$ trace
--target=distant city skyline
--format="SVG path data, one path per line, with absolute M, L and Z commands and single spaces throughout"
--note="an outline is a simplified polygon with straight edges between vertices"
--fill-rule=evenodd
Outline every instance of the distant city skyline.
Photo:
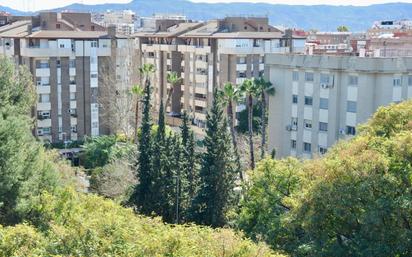
M 118 3 L 127 3 L 132 1 L 130 0 L 57 0 L 12 0 L 0 0 L 0 6 L 5 6 L 22 11 L 34 11 L 50 9 L 61 7 L 74 3 L 93 4 Z M 282 4 L 305 5 L 317 5 L 321 4 L 334 5 L 342 5 L 342 1 L 332 0 L 294 0 L 292 4 L 290 0 L 189 0 L 195 2 L 217 3 L 240 2 L 261 2 L 275 4 Z M 396 2 L 412 3 L 412 0 L 406 0 L 402 1 L 396 0 L 346 0 L 343 5 L 351 5 L 362 6 L 374 4 L 378 4 Z

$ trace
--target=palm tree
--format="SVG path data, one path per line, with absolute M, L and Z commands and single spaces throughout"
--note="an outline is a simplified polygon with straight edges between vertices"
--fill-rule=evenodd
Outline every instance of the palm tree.
M 242 95 L 242 91 L 237 87 L 235 87 L 232 83 L 228 82 L 224 84 L 222 89 L 218 91 L 218 97 L 221 103 L 225 105 L 227 109 L 227 113 L 232 141 L 234 151 L 237 164 L 237 168 L 239 173 L 239 177 L 242 183 L 244 179 L 240 163 L 240 158 L 238 150 L 236 132 L 234 126 L 234 118 L 233 120 L 234 114 L 233 103 L 238 102 Z
M 275 93 L 275 89 L 272 84 L 271 82 L 267 81 L 262 77 L 260 77 L 260 78 L 256 80 L 257 89 L 258 91 L 258 95 L 260 95 L 262 108 L 261 113 L 261 159 L 263 159 L 265 155 L 266 147 L 266 119 L 267 103 L 267 99 L 269 95 L 274 95 Z
M 173 94 L 174 90 L 175 87 L 180 86 L 182 79 L 176 72 L 171 72 L 167 74 L 167 82 L 171 84 L 171 86 L 169 90 L 168 91 L 166 103 L 165 108 L 166 110 L 169 105 L 170 105 L 171 98 Z
M 250 157 L 250 168 L 253 169 L 255 168 L 254 145 L 253 147 L 253 98 L 257 96 L 258 92 L 258 88 L 253 77 L 252 79 L 247 79 L 243 82 L 241 86 L 241 90 L 245 93 L 247 98 L 248 114 L 248 129 L 249 137 Z
M 139 105 L 140 99 L 143 94 L 144 90 L 143 89 L 140 85 L 136 85 L 131 88 L 131 93 L 136 96 L 135 109 L 135 126 L 134 137 L 136 143 L 137 141 L 137 134 L 139 119 Z

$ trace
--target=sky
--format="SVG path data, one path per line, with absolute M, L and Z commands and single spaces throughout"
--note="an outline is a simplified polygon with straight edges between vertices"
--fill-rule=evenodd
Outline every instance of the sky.
M 23 11 L 35 11 L 55 8 L 64 6 L 70 4 L 74 3 L 95 4 L 101 4 L 109 2 L 112 3 L 126 3 L 132 0 L 0 0 L 0 5 Z M 341 5 L 343 3 L 346 5 L 366 5 L 383 3 L 394 2 L 407 2 L 412 3 L 412 0 L 346 0 L 342 2 L 342 0 L 236 0 L 236 2 L 263 2 L 277 4 L 296 4 L 311 5 L 318 4 Z M 234 2 L 234 0 L 191 0 L 194 2 Z

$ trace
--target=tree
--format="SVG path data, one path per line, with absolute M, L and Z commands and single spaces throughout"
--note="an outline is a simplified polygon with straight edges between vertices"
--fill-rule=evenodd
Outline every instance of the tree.
M 258 88 L 257 86 L 254 78 L 250 79 L 246 79 L 241 86 L 241 90 L 245 93 L 247 98 L 248 118 L 248 130 L 249 138 L 250 160 L 250 169 L 254 170 L 255 166 L 255 158 L 253 142 L 253 104 L 254 98 L 258 93 Z
M 294 256 L 410 256 L 412 252 L 411 240 L 412 208 L 412 200 L 410 196 L 412 189 L 411 179 L 412 175 L 411 161 L 412 151 L 412 101 L 380 108 L 368 123 L 360 127 L 358 135 L 349 141 L 341 141 L 333 147 L 321 158 L 304 162 L 292 159 L 278 161 L 265 159 L 251 176 L 250 186 L 246 191 L 238 224 L 249 236 L 256 238 L 260 235 L 275 248 L 279 248 Z
M 1 114 L 5 117 L 11 114 L 16 115 L 21 114 L 28 115 L 35 103 L 36 99 L 35 87 L 34 87 L 31 74 L 25 66 L 15 66 L 10 59 L 0 56 L 0 108 Z
M 236 170 L 230 140 L 227 129 L 227 123 L 224 117 L 222 107 L 217 98 L 217 92 L 215 89 L 211 110 L 207 113 L 206 130 L 206 135 L 204 140 L 204 144 L 206 149 L 201 158 L 200 183 L 200 188 L 193 202 L 193 209 L 192 213 L 193 219 L 196 223 L 217 227 L 225 225 L 227 221 L 227 213 L 233 205 L 234 191 L 236 174 Z
M 145 76 L 145 82 L 143 102 L 143 113 L 141 129 L 141 134 L 139 138 L 138 145 L 139 153 L 137 163 L 137 179 L 138 183 L 135 187 L 134 193 L 132 195 L 130 201 L 135 207 L 143 213 L 150 213 L 150 208 L 146 208 L 146 203 L 150 201 L 151 196 L 155 192 L 151 192 L 151 184 L 153 183 L 151 162 L 152 152 L 152 145 L 151 130 L 152 126 L 151 117 L 151 94 L 152 90 L 150 78 L 154 71 L 154 65 L 150 64 L 146 64 L 138 70 Z
M 165 108 L 169 107 L 171 100 L 171 98 L 173 94 L 175 87 L 181 86 L 180 85 L 181 81 L 182 83 L 182 78 L 180 78 L 176 72 L 171 72 L 167 74 L 167 80 L 171 85 L 170 89 L 168 91 L 166 103 Z
M 195 141 L 194 134 L 191 130 L 189 126 L 189 119 L 187 114 L 185 110 L 182 116 L 181 135 L 182 142 L 181 165 L 181 177 L 180 182 L 181 192 L 180 197 L 181 201 L 181 208 L 180 215 L 182 220 L 187 220 L 188 213 L 189 209 L 197 191 L 199 185 L 198 181 L 199 177 L 198 170 L 198 159 L 196 155 L 195 148 Z
M 267 100 L 269 95 L 273 96 L 275 93 L 275 88 L 273 87 L 271 82 L 267 81 L 262 77 L 256 80 L 256 82 L 258 91 L 258 95 L 260 95 L 260 99 L 262 107 L 261 110 L 261 158 L 262 160 L 265 156 L 266 146 L 266 125 L 267 117 L 266 113 L 267 109 Z
M 238 149 L 234 118 L 234 111 L 233 104 L 239 101 L 242 96 L 242 92 L 239 88 L 234 86 L 232 83 L 228 82 L 229 83 L 225 83 L 223 89 L 218 91 L 218 97 L 227 108 L 227 112 L 228 122 L 230 130 L 232 141 L 235 158 L 236 158 L 237 170 L 238 171 L 240 180 L 244 181 L 243 174 L 240 162 L 240 157 Z
M 144 93 L 144 92 L 143 88 L 139 85 L 136 85 L 132 87 L 131 91 L 132 93 L 135 97 L 135 124 L 134 139 L 137 144 L 138 138 L 138 133 L 137 135 L 139 124 L 139 104 Z
M 337 27 L 337 31 L 340 32 L 348 32 L 349 30 L 350 29 L 346 26 L 344 25 L 340 25 L 342 26 Z

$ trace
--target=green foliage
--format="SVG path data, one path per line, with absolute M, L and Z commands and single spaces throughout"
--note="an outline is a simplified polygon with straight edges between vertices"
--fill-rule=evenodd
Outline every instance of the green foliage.
M 238 113 L 238 123 L 236 128 L 239 133 L 247 133 L 248 131 L 248 110 L 246 109 Z M 261 122 L 262 106 L 259 104 L 257 104 L 253 106 L 253 122 L 252 120 L 253 127 L 253 131 L 260 131 L 261 129 Z
M 182 118 L 181 133 L 182 142 L 181 165 L 181 177 L 180 181 L 181 189 L 180 197 L 181 201 L 181 207 L 182 219 L 185 220 L 189 219 L 191 205 L 199 186 L 199 162 L 198 157 L 195 151 L 195 140 L 193 131 L 191 131 L 188 116 L 185 111 Z
M 200 184 L 200 188 L 193 202 L 193 220 L 200 224 L 210 225 L 216 227 L 225 225 L 227 222 L 227 214 L 229 210 L 233 205 L 236 170 L 230 140 L 227 129 L 227 123 L 224 117 L 222 108 L 217 99 L 215 90 L 213 105 L 207 115 L 207 124 L 206 135 L 204 142 L 206 150 L 201 157 Z
M 11 114 L 15 115 L 22 114 L 28 115 L 30 111 L 35 102 L 36 97 L 35 90 L 33 83 L 32 77 L 26 66 L 22 66 L 16 67 L 10 59 L 5 57 L 0 57 L 0 110 L 2 115 L 5 116 Z
M 349 28 L 347 26 L 343 25 L 339 26 L 337 28 L 338 33 L 339 32 L 348 32 L 349 30 Z
M 126 161 L 121 159 L 113 161 L 106 165 L 102 167 L 98 167 L 92 170 L 92 173 L 90 179 L 90 186 L 89 190 L 93 193 L 96 193 L 102 196 L 121 202 L 127 201 L 127 199 L 130 195 L 130 191 L 132 188 L 132 186 L 136 184 L 133 167 Z
M 266 160 L 259 165 L 258 174 L 262 168 L 269 176 L 253 175 L 251 184 L 243 203 L 244 208 L 239 214 L 239 225 L 249 235 L 256 237 L 261 234 L 274 248 L 280 248 L 295 256 L 412 256 L 411 232 L 412 216 L 412 137 L 412 101 L 395 105 L 380 108 L 370 121 L 361 127 L 359 135 L 349 141 L 342 141 L 332 148 L 324 158 L 308 161 L 300 164 L 295 161 L 274 161 Z M 289 209 L 279 212 L 280 203 Z M 285 193 L 285 184 L 291 193 Z M 293 165 L 284 165 L 288 162 L 296 163 Z
M 82 256 L 86 257 L 103 256 L 237 256 L 281 256 L 272 252 L 262 244 L 255 244 L 230 230 L 226 229 L 213 230 L 208 228 L 189 225 L 183 226 L 179 225 L 175 226 L 164 225 L 161 220 L 135 216 L 132 210 L 126 209 L 111 201 L 105 200 L 98 196 L 79 194 L 71 190 L 61 190 L 55 194 L 43 193 L 38 202 L 33 205 L 37 217 L 29 224 L 24 224 L 13 227 L 0 227 L 0 256 Z
M 135 147 L 132 143 L 119 141 L 119 138 L 115 136 L 101 136 L 97 137 L 92 137 L 86 138 L 85 143 L 83 147 L 82 160 L 82 165 L 87 169 L 92 169 L 98 167 L 102 167 L 111 162 L 120 159 L 131 160 L 135 152 Z

